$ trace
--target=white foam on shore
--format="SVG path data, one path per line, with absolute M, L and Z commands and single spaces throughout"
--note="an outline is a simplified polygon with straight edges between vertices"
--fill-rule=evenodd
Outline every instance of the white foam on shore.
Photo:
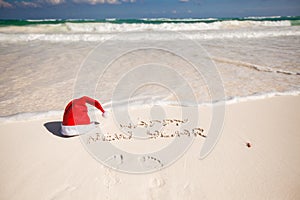
M 24 113 L 12 114 L 14 115 L 4 116 L 0 117 L 0 123 L 14 122 L 17 121 L 26 121 L 42 119 L 58 116 L 63 116 L 63 111 L 47 111 L 45 112 L 40 112 Z
M 235 20 L 229 20 L 227 21 L 218 21 L 210 23 L 201 22 L 189 23 L 162 23 L 158 24 L 146 23 L 127 23 L 119 24 L 113 23 L 93 22 L 79 23 L 69 22 L 58 24 L 42 24 L 38 25 L 18 26 L 10 26 L 0 27 L 0 32 L 15 33 L 81 33 L 114 33 L 125 32 L 148 31 L 191 31 L 214 30 L 222 30 L 235 29 L 246 28 L 269 27 L 287 27 L 291 26 L 291 22 L 289 20 L 275 21 L 257 21 L 247 20 L 243 21 Z
M 261 93 L 252 94 L 251 96 L 243 97 L 231 97 L 226 100 L 226 104 L 228 105 L 238 103 L 250 101 L 263 99 L 276 97 L 281 96 L 298 96 L 300 95 L 300 91 L 287 91 L 285 92 L 272 92 L 263 94 Z
M 196 40 L 202 40 L 225 39 L 240 39 L 263 38 L 269 37 L 292 36 L 300 36 L 300 29 L 295 29 L 289 30 L 288 28 L 283 30 L 250 30 L 224 31 L 220 32 L 216 31 L 192 32 L 180 32 L 184 34 L 170 34 L 170 32 L 142 32 L 122 33 L 121 35 L 115 34 L 105 34 L 85 33 L 61 34 L 29 33 L 31 34 L 25 33 L 0 33 L 0 42 L 23 42 L 38 41 L 61 42 L 76 42 L 81 41 L 90 42 L 105 41 L 110 39 L 117 35 L 118 35 L 117 40 L 136 41 L 145 40 L 160 41 L 183 40 L 187 39 Z
M 198 104 L 197 106 L 208 106 L 224 104 L 225 105 L 230 105 L 239 103 L 264 99 L 282 96 L 300 96 L 300 91 L 287 91 L 285 92 L 280 92 L 260 93 L 252 94 L 251 96 L 239 97 L 229 97 L 224 100 L 221 100 L 213 102 L 206 102 Z M 56 117 L 62 119 L 64 110 L 60 111 L 49 111 L 43 112 L 21 113 L 15 114 L 7 116 L 0 117 L 0 123 L 7 123 L 12 122 L 27 121 L 43 119 Z M 193 107 L 197 105 L 186 102 L 180 102 L 183 104 L 178 106 L 178 102 L 158 100 L 153 101 L 153 100 L 149 101 L 148 99 L 140 100 L 132 102 L 131 101 L 130 106 L 136 106 L 136 107 L 140 106 L 149 105 L 172 106 Z M 114 105 L 119 106 L 128 106 L 128 100 L 123 102 L 114 102 Z M 112 102 L 108 102 L 103 105 L 104 109 L 110 111 L 111 109 Z M 100 111 L 96 110 L 95 111 L 100 113 Z

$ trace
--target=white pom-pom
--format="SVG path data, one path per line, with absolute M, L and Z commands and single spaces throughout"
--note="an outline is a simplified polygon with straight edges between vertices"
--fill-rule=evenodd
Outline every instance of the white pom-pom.
M 107 118 L 108 118 L 109 114 L 106 110 L 103 114 L 102 112 L 102 117 Z

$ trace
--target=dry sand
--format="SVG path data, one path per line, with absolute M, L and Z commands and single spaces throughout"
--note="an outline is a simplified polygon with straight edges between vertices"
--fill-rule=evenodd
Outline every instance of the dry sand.
M 52 134 L 43 125 L 48 122 L 60 121 L 62 116 L 56 118 L 14 122 L 0 124 L 1 134 L 0 156 L 2 161 L 0 165 L 1 176 L 0 199 L 73 199 L 190 199 L 300 199 L 300 114 L 300 96 L 285 96 L 239 103 L 226 106 L 226 115 L 223 132 L 218 143 L 210 155 L 203 160 L 199 160 L 200 150 L 205 139 L 198 137 L 184 156 L 172 165 L 154 173 L 142 174 L 130 174 L 118 172 L 103 166 L 88 153 L 83 146 L 79 137 L 63 138 Z M 112 123 L 104 120 L 106 128 L 113 127 Z M 210 118 L 204 107 L 202 115 Z M 246 142 L 251 143 L 251 148 L 247 147 Z M 137 113 L 144 113 L 142 109 Z

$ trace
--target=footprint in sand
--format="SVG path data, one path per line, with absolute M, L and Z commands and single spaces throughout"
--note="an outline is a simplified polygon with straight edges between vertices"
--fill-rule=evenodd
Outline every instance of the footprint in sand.
M 141 165 L 145 168 L 150 169 L 159 168 L 163 167 L 163 166 L 162 162 L 158 159 L 152 156 L 143 156 L 139 158 L 139 161 Z
M 164 179 L 163 179 L 159 177 L 153 177 L 155 178 L 151 178 L 149 182 L 149 187 L 152 188 L 160 188 L 165 185 L 165 183 Z
M 121 154 L 119 155 L 114 155 L 108 158 L 104 161 L 105 163 L 111 166 L 116 167 L 121 166 L 119 165 L 123 164 L 123 155 Z

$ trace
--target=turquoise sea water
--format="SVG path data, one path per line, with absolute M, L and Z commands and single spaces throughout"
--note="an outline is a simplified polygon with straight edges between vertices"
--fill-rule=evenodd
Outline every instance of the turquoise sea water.
M 86 89 L 94 87 L 89 82 L 94 73 L 103 63 L 101 59 L 94 62 L 91 70 L 84 71 L 82 84 L 78 90 L 74 90 L 74 84 L 78 82 L 77 76 L 85 62 L 90 59 L 91 52 L 98 56 L 104 55 L 113 61 L 111 67 L 95 91 L 95 96 L 108 107 L 112 101 L 112 93 L 119 82 L 124 75 L 129 75 L 134 67 L 152 63 L 167 65 L 186 79 L 193 90 L 198 104 L 203 104 L 212 101 L 206 83 L 198 79 L 200 75 L 187 66 L 189 64 L 180 60 L 182 52 L 188 56 L 187 60 L 194 59 L 203 63 L 204 71 L 211 69 L 206 64 L 207 57 L 212 61 L 220 74 L 227 102 L 238 102 L 258 98 L 265 98 L 278 95 L 300 95 L 300 22 L 300 17 L 283 17 L 277 16 L 270 17 L 187 19 L 122 19 L 84 20 L 76 19 L 60 20 L 54 19 L 32 20 L 0 20 L 0 120 L 17 119 L 21 116 L 26 119 L 33 116 L 50 115 L 55 111 L 62 111 L 64 107 L 74 96 L 76 92 L 84 93 Z M 153 84 L 137 90 L 132 98 L 137 104 L 172 105 L 195 106 L 189 101 L 177 102 L 174 94 L 167 91 L 163 88 Z M 181 82 L 171 78 L 169 82 L 177 91 L 183 91 Z M 157 78 L 157 74 L 148 72 L 138 78 L 146 81 L 149 74 Z M 130 50 L 128 55 L 119 52 L 121 46 Z M 157 50 L 164 44 L 166 50 L 162 52 Z M 203 48 L 202 52 L 194 50 L 199 47 Z M 120 106 L 127 99 L 120 99 Z M 169 74 L 161 74 L 162 78 Z M 181 50 L 172 54 L 177 49 Z M 128 85 L 133 84 L 130 80 Z
M 273 17 L 255 17 L 233 18 L 192 18 L 184 19 L 166 18 L 132 19 L 114 19 L 116 18 L 108 19 L 47 19 L 21 20 L 23 19 L 18 20 L 14 19 L 8 20 L 0 20 L 0 26 L 12 26 L 10 25 L 17 26 L 35 25 L 48 24 L 53 24 L 74 23 L 102 23 L 125 24 L 151 24 L 174 23 L 209 23 L 227 21 L 267 21 L 271 22 L 278 21 L 290 21 L 292 25 L 296 26 L 300 25 L 300 16 L 275 16 Z

